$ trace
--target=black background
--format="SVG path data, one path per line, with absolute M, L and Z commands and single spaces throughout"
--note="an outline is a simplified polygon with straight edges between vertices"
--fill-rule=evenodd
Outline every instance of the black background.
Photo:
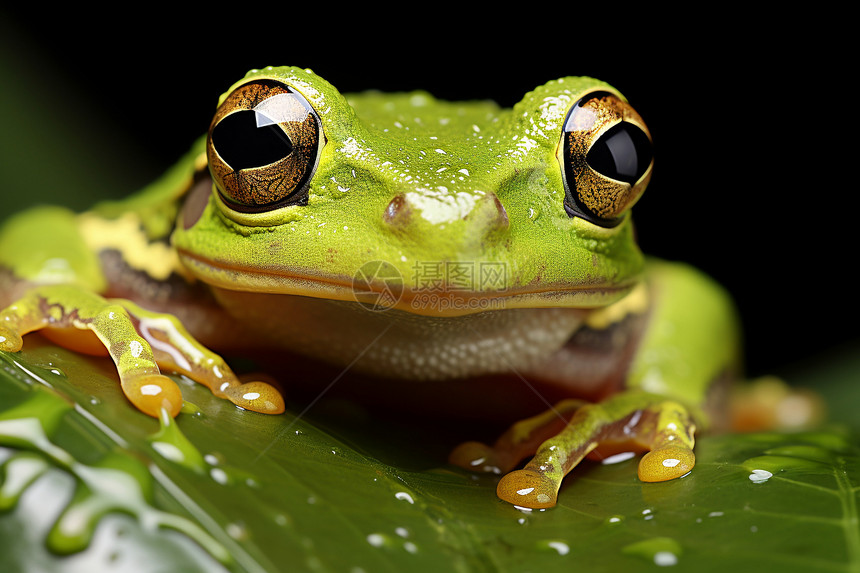
M 207 127 L 218 95 L 250 68 L 277 65 L 307 66 L 345 92 L 367 89 L 395 90 L 424 89 L 444 99 L 489 98 L 509 107 L 535 86 L 565 75 L 591 75 L 608 81 L 623 92 L 649 125 L 657 147 L 655 173 L 648 191 L 634 210 L 641 247 L 650 254 L 694 263 L 728 287 L 742 311 L 749 373 L 789 372 L 796 362 L 857 340 L 855 209 L 857 163 L 849 134 L 858 114 L 846 78 L 856 67 L 842 35 L 827 18 L 774 13 L 711 12 L 636 15 L 611 6 L 517 6 L 492 16 L 473 17 L 443 5 L 402 7 L 399 14 L 366 5 L 351 8 L 257 5 L 204 13 L 185 16 L 161 11 L 72 13 L 48 18 L 30 7 L 3 8 L 3 52 L 18 75 L 5 74 L 3 90 L 16 90 L 18 76 L 37 86 L 24 98 L 55 121 L 77 126 L 77 136 L 51 144 L 91 149 L 91 161 L 75 167 L 121 196 L 142 185 L 174 162 Z M 39 200 L 40 188 L 11 192 Z M 6 119 L 20 111 L 3 109 Z

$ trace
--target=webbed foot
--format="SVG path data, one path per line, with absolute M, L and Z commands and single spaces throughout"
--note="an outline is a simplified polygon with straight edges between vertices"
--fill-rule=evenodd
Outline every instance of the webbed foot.
M 652 482 L 673 479 L 688 474 L 696 462 L 693 451 L 695 426 L 685 407 L 657 396 L 634 392 L 624 392 L 597 404 L 586 404 L 573 400 L 563 402 L 543 414 L 515 424 L 491 447 L 472 442 L 459 446 L 451 456 L 451 462 L 464 468 L 504 473 L 497 487 L 498 497 L 517 506 L 540 509 L 556 506 L 559 489 L 565 476 L 588 455 L 600 457 L 622 451 L 649 451 L 640 461 L 638 473 L 641 481 Z M 532 453 L 533 457 L 522 469 L 510 471 L 521 459 Z
M 152 417 L 158 417 L 162 408 L 175 417 L 182 407 L 182 394 L 175 382 L 161 373 L 160 368 L 182 373 L 208 387 L 215 395 L 229 400 L 240 407 L 264 413 L 276 414 L 284 411 L 284 400 L 274 387 L 262 382 L 241 383 L 220 356 L 210 351 L 195 340 L 174 316 L 148 311 L 126 300 L 109 300 L 87 290 L 69 285 L 51 285 L 32 288 L 24 297 L 0 312 L 0 350 L 16 352 L 22 348 L 24 333 L 40 330 L 59 344 L 81 352 L 108 354 L 115 363 L 123 392 L 136 408 Z

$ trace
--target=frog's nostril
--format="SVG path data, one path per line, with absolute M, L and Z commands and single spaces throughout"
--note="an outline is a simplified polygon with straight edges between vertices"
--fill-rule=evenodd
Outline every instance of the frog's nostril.
M 383 214 L 383 221 L 395 227 L 402 227 L 408 224 L 411 215 L 412 209 L 404 193 L 399 193 L 390 201 Z
M 496 194 L 491 192 L 487 192 L 482 200 L 487 217 L 488 228 L 496 229 L 500 230 L 505 229 L 509 226 L 509 219 L 506 210 Z

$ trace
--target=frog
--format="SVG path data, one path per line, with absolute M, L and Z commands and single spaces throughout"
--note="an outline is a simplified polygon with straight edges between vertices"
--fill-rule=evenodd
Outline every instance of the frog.
M 562 398 L 511 425 L 493 444 L 467 440 L 450 453 L 452 465 L 499 475 L 497 497 L 520 508 L 543 509 L 556 505 L 563 479 L 584 460 L 626 451 L 643 452 L 636 471 L 642 482 L 661 482 L 688 476 L 695 464 L 695 435 L 725 421 L 726 387 L 740 369 L 739 319 L 727 290 L 690 265 L 646 257 L 637 245 L 631 212 L 650 182 L 654 166 L 653 138 L 642 117 L 615 87 L 590 77 L 566 76 L 535 88 L 509 109 L 488 101 L 449 102 L 423 92 L 343 94 L 312 70 L 296 67 L 254 68 L 221 95 L 209 129 L 164 176 L 127 198 L 100 202 L 81 214 L 56 206 L 37 206 L 7 219 L 0 236 L 0 351 L 18 352 L 32 331 L 77 352 L 111 357 L 123 393 L 133 407 L 152 417 L 181 415 L 183 392 L 167 372 L 186 375 L 237 407 L 263 415 L 283 414 L 289 389 L 267 380 L 242 381 L 221 357 L 232 350 L 264 348 L 318 361 L 397 384 L 403 393 L 452 381 L 467 388 L 471 381 L 505 374 L 530 387 L 538 381 L 558 389 Z

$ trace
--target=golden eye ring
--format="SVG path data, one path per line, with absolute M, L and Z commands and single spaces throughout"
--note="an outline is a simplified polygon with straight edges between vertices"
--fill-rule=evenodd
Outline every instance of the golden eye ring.
M 607 91 L 594 91 L 583 96 L 571 107 L 564 124 L 559 156 L 565 185 L 564 208 L 570 217 L 580 217 L 602 227 L 612 227 L 620 223 L 624 215 L 642 195 L 650 179 L 653 165 L 653 147 L 650 133 L 638 113 L 617 94 Z
M 221 103 L 211 123 L 207 139 L 207 155 L 211 173 L 222 202 L 231 208 L 244 213 L 256 213 L 270 211 L 286 206 L 307 204 L 309 184 L 325 141 L 319 119 L 313 108 L 301 94 L 282 82 L 268 79 L 257 79 L 236 87 Z

